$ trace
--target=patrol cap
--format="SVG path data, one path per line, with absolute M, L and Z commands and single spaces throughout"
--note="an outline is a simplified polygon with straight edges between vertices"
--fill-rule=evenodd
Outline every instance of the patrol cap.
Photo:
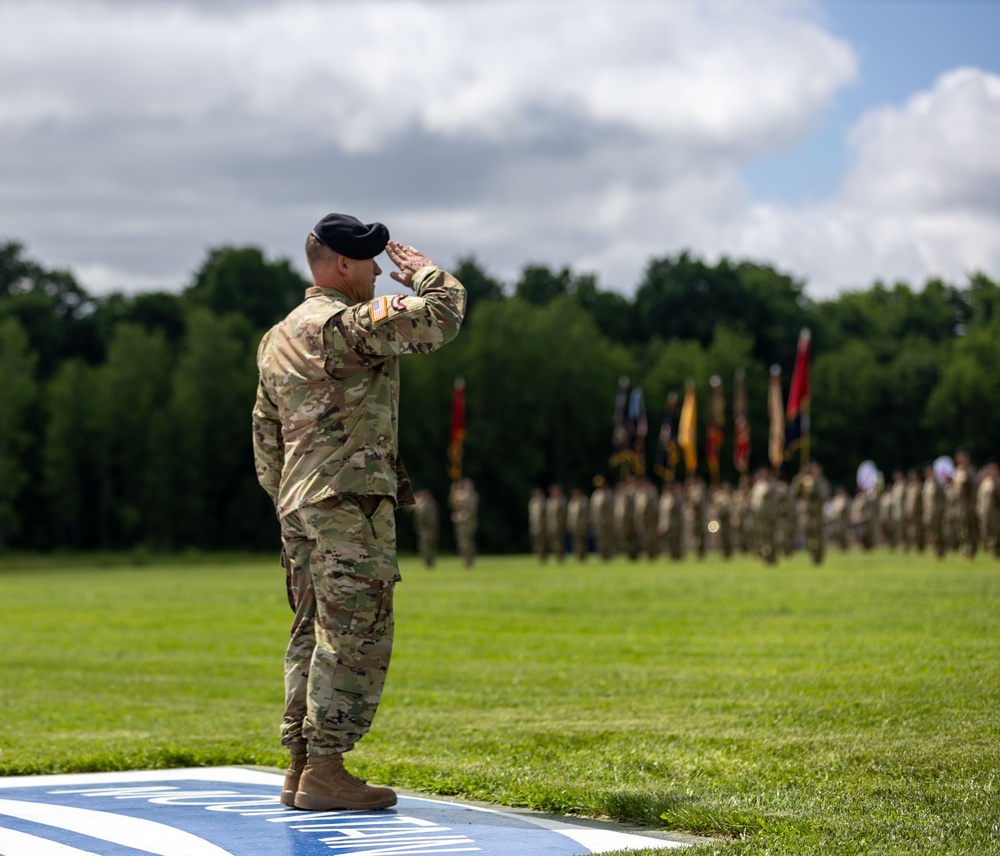
M 356 260 L 371 259 L 383 252 L 390 238 L 388 228 L 380 223 L 363 224 L 360 220 L 350 215 L 331 213 L 322 218 L 311 231 L 312 235 L 321 243 L 339 254 Z

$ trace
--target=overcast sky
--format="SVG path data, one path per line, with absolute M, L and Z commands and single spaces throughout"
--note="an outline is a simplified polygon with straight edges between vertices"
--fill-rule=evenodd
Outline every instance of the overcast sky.
M 718 0 L 324 0 L 0 0 L 0 239 L 19 240 L 43 266 L 71 268 L 91 293 L 183 288 L 212 246 L 254 244 L 301 267 L 303 236 L 323 214 L 336 210 L 387 223 L 393 237 L 421 248 L 444 267 L 471 253 L 494 275 L 511 282 L 528 262 L 597 273 L 601 287 L 633 292 L 649 259 L 688 250 L 713 262 L 723 255 L 769 262 L 803 280 L 814 298 L 901 279 L 919 287 L 933 275 L 961 284 L 974 269 L 1000 280 L 1000 6 L 988 0 Z

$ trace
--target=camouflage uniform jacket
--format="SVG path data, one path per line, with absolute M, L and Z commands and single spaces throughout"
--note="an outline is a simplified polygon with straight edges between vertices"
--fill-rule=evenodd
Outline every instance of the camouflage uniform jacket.
M 338 495 L 388 495 L 399 505 L 412 505 L 413 492 L 398 452 L 399 354 L 431 352 L 456 336 L 464 315 L 466 290 L 453 276 L 429 265 L 413 276 L 414 295 L 380 296 L 367 303 L 351 304 L 347 297 L 336 290 L 309 287 L 301 304 L 264 335 L 256 355 L 260 376 L 253 416 L 253 444 L 258 480 L 275 502 L 279 519 L 298 509 Z

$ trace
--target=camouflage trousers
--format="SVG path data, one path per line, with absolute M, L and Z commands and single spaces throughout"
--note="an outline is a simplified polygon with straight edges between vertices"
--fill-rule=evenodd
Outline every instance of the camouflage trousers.
M 330 754 L 348 751 L 369 731 L 380 701 L 390 660 L 394 632 L 393 589 L 399 578 L 393 501 L 386 497 L 344 497 L 325 501 L 320 506 L 301 508 L 282 519 L 282 563 L 285 568 L 288 599 L 294 614 L 285 660 L 285 708 L 281 743 L 293 753 Z

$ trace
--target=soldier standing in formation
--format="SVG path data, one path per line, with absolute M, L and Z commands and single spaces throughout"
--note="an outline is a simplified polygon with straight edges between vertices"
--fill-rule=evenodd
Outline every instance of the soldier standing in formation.
M 807 548 L 815 564 L 820 564 L 825 556 L 826 536 L 826 529 L 824 517 L 824 505 L 830 497 L 830 489 L 829 484 L 823 475 L 822 466 L 816 461 L 811 461 L 807 472 L 794 478 L 789 492 L 794 499 L 801 499 L 804 504 L 804 529 Z
M 925 541 L 923 523 L 923 494 L 921 478 L 915 470 L 911 470 L 908 474 L 904 494 L 904 506 L 903 517 L 906 534 L 905 547 L 908 551 L 912 547 L 920 553 L 924 551 Z
M 539 561 L 544 563 L 547 557 L 547 536 L 545 526 L 545 495 L 543 489 L 535 487 L 531 493 L 528 505 L 529 529 L 532 551 Z
M 955 542 L 965 557 L 970 559 L 975 555 L 978 545 L 978 525 L 976 517 L 976 496 L 975 475 L 970 465 L 968 453 L 961 449 L 956 452 L 955 467 L 947 494 L 948 502 L 946 506 L 951 516 Z
M 684 532 L 684 508 L 682 488 L 678 482 L 670 482 L 663 485 L 661 492 L 658 508 L 657 531 L 668 555 L 673 561 L 683 558 L 685 545 Z
M 831 537 L 839 548 L 845 551 L 849 548 L 851 528 L 850 510 L 851 502 L 845 487 L 838 487 L 832 500 L 830 506 Z
M 439 516 L 437 503 L 429 490 L 425 488 L 416 492 L 415 496 L 414 513 L 414 521 L 419 555 L 428 569 L 432 568 L 435 564 L 439 534 Z
M 859 489 L 851 505 L 851 522 L 857 541 L 865 551 L 874 549 L 878 519 L 878 504 L 870 491 Z
M 614 497 L 603 476 L 599 475 L 594 477 L 593 482 L 594 489 L 590 501 L 590 515 L 594 531 L 596 549 L 603 559 L 609 560 L 615 553 L 614 512 Z
M 640 548 L 638 534 L 635 523 L 635 497 L 636 489 L 634 476 L 616 485 L 614 497 L 614 528 L 619 551 L 625 553 L 629 559 L 634 560 L 638 558 Z
M 565 560 L 567 523 L 567 504 L 561 485 L 557 484 L 550 485 L 545 507 L 545 530 L 547 542 L 547 552 L 553 555 L 557 562 L 561 563 Z
M 399 355 L 429 353 L 456 337 L 465 312 L 466 292 L 461 284 L 412 247 L 390 242 L 387 227 L 338 213 L 324 217 L 306 237 L 305 254 L 313 281 L 302 302 L 263 336 L 257 354 L 259 380 L 253 415 L 253 449 L 258 480 L 273 501 L 280 524 L 288 599 L 295 614 L 285 658 L 285 706 L 281 742 L 292 754 L 279 802 L 287 806 L 314 811 L 383 809 L 397 803 L 391 788 L 372 786 L 346 772 L 342 757 L 369 731 L 382 695 L 392 649 L 394 588 L 399 579 L 394 510 L 413 503 L 412 489 L 398 451 Z M 413 294 L 375 297 L 375 283 L 381 269 L 375 259 L 384 249 L 400 271 L 391 276 Z
M 449 503 L 455 534 L 457 550 L 462 559 L 465 568 L 472 568 L 475 559 L 479 498 L 472 480 L 465 477 L 453 481 L 449 497 Z
M 690 520 L 689 540 L 691 548 L 699 558 L 703 558 L 706 552 L 707 528 L 707 495 L 705 483 L 696 473 L 689 478 L 686 490 L 686 502 Z
M 777 560 L 776 530 L 778 510 L 772 474 L 767 468 L 761 468 L 756 474 L 750 494 L 750 506 L 753 523 L 753 543 L 756 554 L 767 564 L 775 564 Z
M 734 491 L 731 483 L 724 481 L 715 492 L 712 499 L 717 525 L 717 541 L 719 553 L 726 559 L 731 557 L 734 545 L 732 520 L 733 516 L 733 499 Z
M 1000 468 L 995 461 L 991 460 L 985 465 L 977 490 L 977 514 L 981 539 L 984 552 L 992 556 L 1000 556 Z
M 641 550 L 652 560 L 660 554 L 660 541 L 658 533 L 658 507 L 659 495 L 654 485 L 648 480 L 641 480 L 636 484 L 635 505 L 635 525 Z
M 945 507 L 945 490 L 936 477 L 932 464 L 926 464 L 922 493 L 922 520 L 925 539 L 935 556 L 942 557 L 945 550 L 944 521 Z
M 589 548 L 589 535 L 590 525 L 589 502 L 588 497 L 578 488 L 573 488 L 568 501 L 566 514 L 567 528 L 572 540 L 572 551 L 579 561 L 585 561 Z

